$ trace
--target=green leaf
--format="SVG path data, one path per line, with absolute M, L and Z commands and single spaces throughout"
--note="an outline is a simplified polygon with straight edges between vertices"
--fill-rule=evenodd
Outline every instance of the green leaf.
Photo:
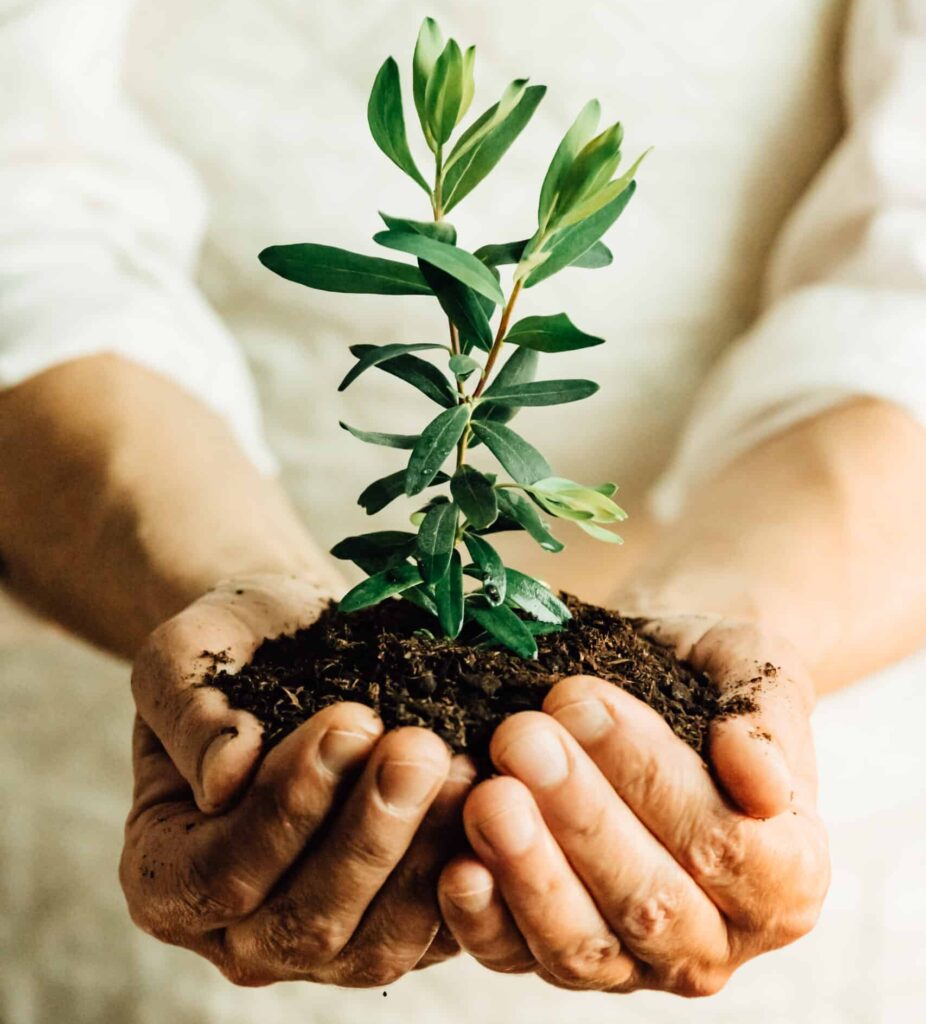
M 522 319 L 511 328 L 505 338 L 506 342 L 540 352 L 553 353 L 577 350 L 602 344 L 604 339 L 584 333 L 574 326 L 565 313 L 549 316 L 533 316 Z
M 457 240 L 456 228 L 449 221 L 420 221 L 392 216 L 380 211 L 379 215 L 388 229 L 395 231 L 417 233 L 454 246 Z
M 379 479 L 368 485 L 358 498 L 358 504 L 370 515 L 379 512 L 397 498 L 404 493 L 406 470 L 403 469 Z M 449 477 L 443 473 L 438 473 L 431 482 L 432 486 L 449 481 Z
M 488 268 L 473 255 L 462 249 L 413 232 L 384 231 L 374 235 L 374 240 L 380 245 L 414 255 L 446 272 L 476 292 L 485 296 L 500 306 L 504 303 L 504 297 L 497 280 Z
M 580 222 L 596 213 L 610 202 L 617 198 L 629 187 L 635 176 L 640 165 L 651 150 L 646 150 L 635 162 L 625 174 L 606 185 L 596 192 L 590 195 L 582 202 L 571 210 L 559 223 L 559 228 L 564 228 Z
M 623 128 L 619 122 L 607 128 L 583 147 L 563 177 L 551 220 L 553 224 L 561 223 L 561 218 L 587 197 L 594 194 L 608 182 L 618 166 L 621 158 L 621 144 L 623 140 Z
M 623 544 L 623 537 L 591 522 L 578 522 L 577 525 L 588 534 L 596 539 L 614 544 Z
M 368 103 L 368 122 L 372 136 L 383 153 L 430 195 L 431 190 L 416 165 L 409 149 L 403 112 L 399 69 L 395 60 L 390 56 L 384 63 L 377 74 Z
M 509 358 L 484 393 L 484 397 L 491 397 L 496 387 L 506 387 L 528 382 L 534 378 L 539 360 L 538 352 L 530 349 L 518 347 Z M 473 415 L 474 420 L 483 420 L 499 423 L 508 423 L 516 414 L 519 407 L 490 403 L 477 405 Z M 477 438 L 472 440 L 471 447 L 479 443 Z
M 441 626 L 446 636 L 454 638 L 459 635 L 464 619 L 464 596 L 462 566 L 459 551 L 452 551 L 448 570 L 439 578 L 434 587 L 436 609 Z
M 457 118 L 457 125 L 461 122 L 470 108 L 475 92 L 475 86 L 474 71 L 476 50 L 475 46 L 470 46 L 463 54 L 463 84 L 461 105 Z
M 572 166 L 580 150 L 585 146 L 596 130 L 600 116 L 600 105 L 597 100 L 591 100 L 583 108 L 562 140 L 553 157 L 542 186 L 538 215 L 538 222 L 545 226 L 562 184 L 564 176 Z
M 481 370 L 480 364 L 469 355 L 462 354 L 452 355 L 449 361 L 449 367 L 451 371 L 457 379 L 464 381 L 475 372 Z
M 406 590 L 422 582 L 417 566 L 407 564 L 391 568 L 375 574 L 351 589 L 341 600 L 338 605 L 338 610 L 345 613 L 353 612 L 376 604 L 387 598 Z
M 409 517 L 410 523 L 419 529 L 428 512 L 433 508 L 441 504 L 445 504 L 449 502 L 449 498 L 444 495 L 439 495 L 430 499 L 424 506 L 412 513 Z
M 495 267 L 519 263 L 531 239 L 514 242 L 485 245 L 475 251 L 474 255 L 488 266 Z M 594 244 L 589 250 L 578 258 L 571 266 L 578 268 L 597 269 L 610 265 L 613 261 L 613 255 L 607 247 L 599 241 Z
M 549 245 L 550 258 L 530 274 L 526 280 L 526 287 L 532 287 L 568 266 L 572 265 L 594 245 L 616 221 L 628 204 L 636 189 L 636 183 L 632 182 L 623 192 L 593 215 L 557 234 Z
M 427 114 L 425 104 L 427 85 L 435 64 L 444 46 L 443 35 L 437 23 L 431 18 L 426 18 L 421 25 L 413 57 L 413 96 L 420 123 L 430 148 L 435 149 L 434 139 L 427 122 Z
M 498 516 L 498 507 L 495 488 L 486 476 L 472 467 L 464 465 L 458 468 L 452 477 L 450 487 L 454 500 L 466 517 L 470 525 L 476 529 L 486 529 Z
M 483 538 L 467 531 L 464 535 L 464 542 L 472 559 L 482 572 L 482 581 L 483 591 L 488 602 L 493 605 L 498 605 L 504 602 L 507 590 L 507 579 L 505 567 L 497 551 Z
M 507 600 L 534 618 L 543 622 L 560 624 L 571 619 L 572 615 L 567 606 L 546 586 L 534 578 L 512 569 L 507 569 Z
M 445 174 L 484 140 L 489 133 L 504 121 L 521 100 L 527 87 L 527 78 L 514 81 L 507 86 L 500 100 L 481 115 L 461 136 L 453 148 L 444 165 Z
M 425 585 L 420 585 L 403 591 L 401 599 L 406 600 L 437 618 L 438 616 L 438 611 L 433 592 L 433 588 Z
M 500 514 L 512 521 L 525 530 L 541 547 L 550 552 L 557 553 L 564 549 L 564 545 L 551 534 L 542 521 L 533 505 L 525 498 L 508 490 L 499 490 L 497 494 Z M 493 526 L 498 526 L 498 522 Z
M 435 64 L 427 83 L 425 94 L 425 106 L 427 117 L 427 124 L 431 134 L 438 145 L 442 145 L 450 138 L 456 125 L 463 98 L 463 59 L 459 46 L 455 40 L 449 39 Z
M 433 583 L 440 579 L 448 570 L 451 556 L 456 544 L 456 531 L 458 516 L 458 508 L 451 502 L 444 502 L 431 507 L 423 518 L 417 538 L 416 555 L 423 580 L 428 583 Z
M 338 391 L 343 391 L 363 373 L 368 369 L 402 355 L 417 351 L 443 349 L 443 345 L 431 343 L 419 344 L 393 344 L 381 346 L 366 346 L 366 351 L 358 357 L 358 361 L 339 384 Z
M 417 441 L 419 435 L 406 435 L 372 432 L 365 431 L 355 428 L 340 420 L 339 426 L 360 440 L 371 444 L 399 449 L 411 450 Z
M 564 478 L 553 477 L 540 480 L 525 488 L 546 510 L 561 518 L 580 520 L 589 520 L 601 524 L 611 524 L 625 520 L 627 516 L 626 512 L 611 500 L 610 495 L 599 489 L 586 487 Z
M 424 261 L 418 261 L 423 276 L 433 291 L 446 315 L 457 328 L 463 341 L 469 345 L 474 345 L 487 352 L 491 348 L 494 337 L 488 316 L 482 304 L 481 298 L 471 289 L 440 269 Z
M 503 605 L 493 607 L 486 602 L 478 594 L 467 600 L 467 611 L 487 633 L 522 657 L 532 659 L 537 658 L 537 646 L 532 633 L 521 619 L 510 609 Z
M 456 405 L 457 397 L 455 390 L 441 371 L 431 364 L 413 355 L 406 354 L 393 357 L 377 365 L 379 369 L 403 380 L 415 387 L 434 402 L 447 408 Z M 359 358 L 369 351 L 379 347 L 368 345 L 355 345 L 350 347 L 351 353 Z
M 549 465 L 543 456 L 532 446 L 512 430 L 502 424 L 485 421 L 472 421 L 471 426 L 474 435 L 482 441 L 512 477 L 516 481 L 527 484 L 552 475 Z
M 570 403 L 584 399 L 599 391 L 599 386 L 594 381 L 579 379 L 541 381 L 493 389 L 491 396 L 487 391 L 481 401 L 518 406 L 545 406 Z
M 281 277 L 317 290 L 346 293 L 405 295 L 430 295 L 431 291 L 418 268 L 393 261 L 359 254 L 329 246 L 310 243 L 272 246 L 263 250 L 258 257 L 263 265 Z
M 382 529 L 370 534 L 362 534 L 356 537 L 346 537 L 331 549 L 331 553 L 337 558 L 352 561 L 357 558 L 369 558 L 384 555 L 401 555 L 403 562 L 415 549 L 416 536 L 402 529 Z
M 464 403 L 440 413 L 423 431 L 412 452 L 406 472 L 405 494 L 409 496 L 419 493 L 430 484 L 446 459 L 453 450 L 467 426 L 469 419 L 469 409 Z
M 444 182 L 444 211 L 448 212 L 476 187 L 494 168 L 529 122 L 546 91 L 544 86 L 531 86 L 526 88 L 519 103 L 502 122 L 494 127 L 464 158 L 459 160 L 447 172 Z

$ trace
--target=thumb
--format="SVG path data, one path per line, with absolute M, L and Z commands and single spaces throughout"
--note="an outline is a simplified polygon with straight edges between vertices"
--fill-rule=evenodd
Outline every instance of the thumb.
M 174 765 L 190 786 L 197 805 L 203 813 L 216 813 L 230 804 L 240 793 L 260 761 L 263 742 L 263 727 L 252 714 L 229 707 L 224 693 L 202 683 L 208 674 L 218 667 L 232 673 L 245 665 L 264 638 L 292 631 L 313 621 L 325 603 L 320 590 L 300 579 L 260 578 L 219 586 L 153 632 L 138 655 L 132 672 L 132 688 L 139 715 L 157 736 Z

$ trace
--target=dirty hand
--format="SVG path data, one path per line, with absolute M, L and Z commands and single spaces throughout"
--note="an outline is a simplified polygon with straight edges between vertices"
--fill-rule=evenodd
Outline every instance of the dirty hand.
M 802 937 L 816 920 L 830 877 L 826 836 L 815 809 L 816 777 L 809 717 L 814 692 L 807 674 L 785 642 L 766 638 L 750 625 L 688 617 L 651 622 L 650 633 L 709 675 L 726 697 L 750 691 L 759 705 L 752 713 L 715 722 L 708 739 L 714 779 L 697 755 L 651 709 L 615 686 L 587 676 L 563 680 L 549 692 L 543 712 L 517 714 L 498 727 L 490 750 L 500 775 L 475 787 L 464 806 L 465 829 L 475 854 L 458 857 L 442 872 L 439 898 L 445 920 L 462 947 L 497 972 L 533 971 L 556 986 L 622 992 L 651 987 L 690 996 L 715 993 L 743 961 Z
M 138 657 L 132 679 L 138 711 L 134 737 L 135 796 L 127 824 L 120 876 L 133 921 L 159 939 L 201 953 L 237 984 L 252 985 L 299 979 L 349 986 L 382 986 L 412 969 L 452 956 L 458 947 L 440 923 L 435 883 L 449 856 L 461 847 L 460 814 L 475 772 L 466 758 L 453 758 L 440 738 L 421 728 L 400 729 L 383 736 L 383 724 L 369 708 L 351 703 L 334 704 L 312 717 L 261 760 L 261 727 L 251 715 L 230 709 L 219 691 L 197 685 L 213 662 L 204 652 L 223 652 L 231 671 L 248 660 L 263 639 L 309 624 L 325 604 L 320 592 L 304 580 L 278 575 L 224 583 L 155 631 Z

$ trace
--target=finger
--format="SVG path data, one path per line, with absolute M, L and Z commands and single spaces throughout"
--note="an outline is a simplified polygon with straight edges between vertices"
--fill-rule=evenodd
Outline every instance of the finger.
M 312 972 L 333 962 L 348 943 L 372 901 L 410 847 L 416 831 L 449 773 L 450 751 L 436 735 L 421 728 L 405 728 L 389 733 L 380 741 L 343 808 L 318 846 L 305 856 L 281 890 L 248 919 L 227 930 L 227 940 L 241 960 L 272 958 L 286 970 Z
M 768 638 L 752 625 L 722 620 L 706 624 L 700 635 L 686 616 L 661 622 L 658 627 L 662 641 L 674 645 L 679 656 L 707 675 L 721 693 L 720 713 L 711 725 L 709 746 L 712 765 L 724 789 L 744 812 L 765 819 L 785 811 L 795 796 L 813 805 L 816 795 L 816 774 L 809 717 L 814 699 L 812 682 L 794 650 L 784 640 Z M 774 651 L 774 662 L 756 654 L 764 651 Z
M 463 846 L 462 807 L 476 776 L 476 767 L 468 757 L 458 756 L 452 760 L 449 775 L 432 803 L 407 852 L 368 907 L 359 927 L 338 958 L 339 984 L 376 986 L 389 984 L 415 967 L 430 949 L 441 925 L 441 918 L 437 900 L 437 886 L 441 870 L 451 856 Z
M 528 786 L 547 827 L 625 949 L 657 970 L 659 983 L 674 988 L 678 966 L 696 960 L 703 964 L 724 963 L 729 955 L 726 926 L 717 908 L 639 818 L 567 731 L 546 713 L 526 712 L 508 718 L 495 732 L 489 751 L 496 766 Z
M 793 892 L 801 893 L 804 877 L 812 887 L 826 850 L 818 818 L 812 812 L 782 815 L 769 821 L 760 821 L 738 812 L 725 801 L 697 754 L 674 734 L 658 713 L 617 686 L 589 677 L 574 677 L 558 683 L 548 694 L 543 708 L 579 743 L 620 797 L 730 920 L 750 928 L 770 921 L 768 889 L 776 884 Z
M 158 737 L 170 757 L 191 787 L 198 806 L 206 813 L 214 813 L 228 804 L 252 774 L 262 750 L 262 726 L 251 714 L 229 708 L 225 696 L 216 689 L 201 684 L 208 673 L 219 667 L 232 673 L 244 665 L 267 636 L 275 636 L 311 624 L 325 605 L 325 591 L 303 578 L 282 579 L 275 577 L 256 577 L 216 588 L 156 630 L 149 638 L 136 660 L 132 676 L 133 693 L 139 713 Z
M 343 703 L 324 709 L 287 737 L 263 762 L 244 799 L 231 811 L 221 816 L 205 817 L 190 800 L 189 790 L 151 730 L 139 719 L 136 733 L 137 801 L 127 824 L 127 838 L 120 871 L 133 916 L 141 926 L 166 941 L 183 944 L 188 937 L 226 925 L 251 913 L 266 897 L 331 812 L 345 779 L 369 755 L 382 732 L 382 725 L 370 709 L 360 705 Z
M 464 823 L 471 846 L 495 877 L 509 911 L 535 959 L 548 971 L 568 984 L 592 988 L 610 988 L 628 984 L 639 972 L 638 964 L 624 950 L 546 827 L 527 788 L 515 778 L 499 777 L 482 783 L 473 790 L 464 809 Z
M 439 902 L 444 919 L 462 948 L 486 967 L 499 973 L 527 973 L 536 969 L 537 963 L 507 909 L 491 873 L 480 861 L 471 855 L 461 855 L 449 863 L 441 874 L 438 889 Z

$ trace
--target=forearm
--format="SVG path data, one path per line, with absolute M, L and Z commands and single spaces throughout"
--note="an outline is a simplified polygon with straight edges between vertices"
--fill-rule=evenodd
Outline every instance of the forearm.
M 695 496 L 678 523 L 666 531 L 615 599 L 623 610 L 652 614 L 705 612 L 747 618 L 790 639 L 802 653 L 822 692 L 839 686 L 913 651 L 926 637 L 926 432 L 898 408 L 872 400 L 856 400 L 801 424 L 743 456 Z
M 334 592 L 339 584 L 337 576 L 300 525 L 277 483 L 262 476 L 243 454 L 223 421 L 175 384 L 119 358 L 100 356 L 61 365 L 0 395 L 0 546 L 7 584 L 27 602 L 69 628 L 117 653 L 131 655 L 150 629 L 224 577 L 251 572 L 275 571 L 309 573 Z

